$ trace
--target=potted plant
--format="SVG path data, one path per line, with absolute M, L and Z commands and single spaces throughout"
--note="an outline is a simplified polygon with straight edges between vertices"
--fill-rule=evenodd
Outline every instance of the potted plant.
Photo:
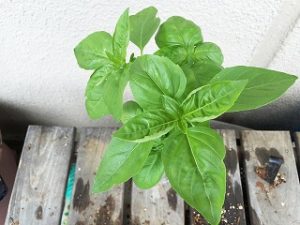
M 79 43 L 74 50 L 79 66 L 85 69 L 94 71 L 88 82 L 85 95 L 87 112 L 92 119 L 98 119 L 106 115 L 111 115 L 117 120 L 122 122 L 123 126 L 115 132 L 100 164 L 93 187 L 93 192 L 105 192 L 113 186 L 133 178 L 134 183 L 141 188 L 150 188 L 159 182 L 164 172 L 176 192 L 190 205 L 199 211 L 209 223 L 215 225 L 219 223 L 226 190 L 226 169 L 224 165 L 225 148 L 221 137 L 210 126 L 209 121 L 226 112 L 237 112 L 259 108 L 273 101 L 284 93 L 297 80 L 295 76 L 280 72 L 260 68 L 241 66 L 222 68 L 223 56 L 221 50 L 215 43 L 204 42 L 200 27 L 191 21 L 178 16 L 171 17 L 160 25 L 160 20 L 154 7 L 149 7 L 132 16 L 127 8 L 117 22 L 113 35 L 103 31 L 92 33 Z M 157 30 L 155 38 L 158 49 L 154 54 L 143 55 L 143 49 Z M 128 44 L 131 40 L 140 50 L 140 56 L 131 55 L 126 61 Z M 128 82 L 135 100 L 123 103 L 123 91 Z

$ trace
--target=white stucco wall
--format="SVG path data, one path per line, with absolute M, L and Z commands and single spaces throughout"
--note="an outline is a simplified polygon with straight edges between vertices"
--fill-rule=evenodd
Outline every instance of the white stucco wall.
M 248 64 L 260 62 L 261 43 L 266 40 L 266 36 L 270 28 L 274 29 L 274 20 L 278 19 L 283 9 L 290 4 L 300 5 L 294 0 L 193 0 L 175 0 L 163 1 L 159 0 L 127 1 L 88 0 L 74 1 L 45 0 L 41 1 L 31 0 L 0 0 L 0 9 L 0 123 L 2 127 L 25 126 L 30 123 L 71 126 L 93 126 L 102 125 L 109 126 L 114 125 L 110 119 L 99 121 L 92 121 L 88 119 L 84 106 L 84 88 L 91 72 L 78 68 L 73 53 L 73 48 L 79 41 L 90 33 L 99 30 L 113 31 L 116 20 L 125 8 L 130 7 L 131 14 L 147 6 L 152 5 L 158 8 L 160 17 L 163 21 L 170 16 L 179 15 L 191 19 L 201 26 L 205 39 L 215 42 L 220 45 L 225 56 L 225 67 L 240 64 Z M 272 68 L 299 74 L 300 26 L 299 21 L 285 41 L 280 39 L 279 43 L 284 43 L 274 59 L 270 59 Z M 156 48 L 153 40 L 146 49 L 146 52 L 151 52 Z M 296 90 L 300 90 L 298 85 L 288 95 L 288 99 L 298 94 Z M 227 119 L 240 123 L 246 121 L 238 117 L 227 117 Z M 292 16 L 297 17 L 299 8 L 293 6 L 288 10 L 293 10 Z M 283 110 L 281 106 L 274 105 L 278 110 L 273 113 Z M 289 19 L 284 26 L 291 26 Z M 132 45 L 129 50 L 136 50 Z M 277 38 L 273 36 L 270 41 Z M 280 102 L 284 105 L 285 101 Z

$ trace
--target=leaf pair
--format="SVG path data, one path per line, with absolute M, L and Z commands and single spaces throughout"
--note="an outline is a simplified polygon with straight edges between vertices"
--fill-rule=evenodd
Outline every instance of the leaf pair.
M 203 42 L 203 39 L 201 29 L 194 23 L 181 17 L 175 16 L 170 18 L 160 26 L 160 28 L 156 36 L 156 42 L 160 49 L 156 54 L 161 56 L 165 56 L 172 60 L 176 64 L 180 65 L 186 75 L 187 83 L 185 94 L 186 95 L 193 90 L 208 83 L 215 75 L 223 69 L 221 65 L 223 62 L 223 55 L 220 48 L 216 44 L 209 42 Z
M 158 32 L 156 36 L 156 42 L 160 50 L 156 54 L 167 57 L 177 64 L 182 65 L 186 63 L 190 64 L 195 62 L 199 62 L 203 61 L 208 60 L 217 64 L 217 65 L 221 65 L 223 62 L 223 56 L 220 48 L 216 44 L 209 42 L 203 42 L 201 30 L 196 24 L 191 21 L 178 16 L 173 16 L 161 25 Z
M 103 31 L 93 33 L 79 43 L 74 50 L 78 63 L 83 69 L 95 70 L 88 83 L 86 90 L 86 108 L 89 115 L 92 119 L 98 119 L 105 115 L 112 114 L 117 120 L 121 119 L 122 111 L 123 94 L 127 81 L 127 72 L 129 65 L 126 64 L 126 56 L 129 39 L 139 47 L 142 53 L 145 46 L 148 42 L 159 26 L 160 20 L 156 17 L 157 11 L 154 7 L 149 7 L 129 17 L 129 11 L 128 9 L 122 14 L 117 23 L 113 36 L 108 33 Z
M 106 32 L 102 31 L 93 33 L 81 41 L 74 49 L 78 64 L 84 69 L 95 70 L 88 82 L 86 90 L 86 108 L 88 113 L 91 118 L 96 119 L 108 114 L 112 114 L 116 119 L 120 119 L 122 112 L 123 93 L 126 85 L 128 76 L 127 72 L 128 68 L 126 64 L 126 54 L 130 33 L 128 8 L 121 16 L 118 21 L 114 32 L 113 37 Z
M 129 141 L 141 142 L 153 140 L 167 133 L 178 125 L 178 127 L 185 129 L 185 123 L 194 122 L 203 122 L 213 119 L 217 117 L 231 108 L 247 83 L 246 81 L 220 81 L 206 85 L 191 92 L 186 99 L 182 99 L 186 86 L 186 79 L 184 74 L 180 67 L 167 58 L 153 55 L 146 55 L 136 59 L 130 70 L 130 85 L 134 96 L 138 104 L 142 106 L 145 111 L 125 123 L 123 127 L 118 130 L 115 134 L 116 137 Z

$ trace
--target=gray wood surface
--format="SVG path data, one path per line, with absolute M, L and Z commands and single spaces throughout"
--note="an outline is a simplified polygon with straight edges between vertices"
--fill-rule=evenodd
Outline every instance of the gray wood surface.
M 19 166 L 6 220 L 6 225 L 55 225 L 59 224 L 62 208 L 65 187 L 72 150 L 74 132 L 73 128 L 50 127 L 30 126 L 28 129 Z
M 299 202 L 300 196 L 300 188 L 298 176 L 296 168 L 294 153 L 289 132 L 287 131 L 251 131 L 247 130 L 242 132 L 242 144 L 244 149 L 246 174 L 249 200 L 249 208 L 251 224 L 254 225 L 296 225 L 300 224 L 300 206 Z M 271 185 L 257 175 L 256 168 L 264 165 L 270 155 L 282 156 L 284 160 L 284 164 L 281 167 L 279 173 L 286 179 L 286 183 L 282 183 L 277 186 Z
M 238 151 L 236 141 L 236 135 L 234 130 L 219 130 L 220 135 L 222 136 L 227 150 L 225 159 L 224 161 L 226 165 L 227 171 L 227 184 L 226 197 L 222 217 L 220 224 L 225 225 L 231 224 L 238 225 L 246 225 L 245 212 L 242 186 L 241 182 L 240 169 L 238 157 Z M 209 225 L 200 214 L 195 211 L 196 210 L 191 209 L 191 224 L 194 225 Z
M 142 190 L 138 188 L 133 183 L 132 192 L 131 213 L 132 225 L 184 225 L 184 204 L 183 200 L 179 197 L 171 187 L 169 181 L 164 177 L 159 184 L 152 188 L 146 190 Z
M 78 131 L 79 137 L 79 141 L 76 148 L 77 154 L 77 159 L 75 179 L 75 183 L 73 193 L 73 198 L 70 211 L 69 225 L 122 225 L 123 189 L 123 185 L 118 186 L 105 193 L 95 194 L 91 193 L 92 187 L 97 169 L 106 146 L 110 141 L 113 129 L 109 128 L 83 128 Z

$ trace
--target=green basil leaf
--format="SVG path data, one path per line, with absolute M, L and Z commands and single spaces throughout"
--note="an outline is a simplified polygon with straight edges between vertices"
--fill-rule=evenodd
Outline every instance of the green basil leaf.
M 181 68 L 177 65 L 167 58 L 154 55 L 143 55 L 145 56 L 138 57 L 133 63 L 130 70 L 130 86 L 135 99 L 138 103 L 144 109 L 148 109 L 161 108 L 161 96 L 164 95 L 171 97 L 175 99 L 179 99 L 183 95 L 186 85 L 186 79 L 184 74 Z
M 93 119 L 98 119 L 105 115 L 109 115 L 109 110 L 106 105 L 103 98 L 104 86 L 105 80 L 108 75 L 114 71 L 114 68 L 109 64 L 107 64 L 107 65 L 95 71 L 90 78 L 87 84 L 85 95 L 86 95 L 86 107 L 89 117 Z
M 142 113 L 143 111 L 143 109 L 134 101 L 127 101 L 127 102 L 123 104 L 123 111 L 122 118 L 122 122 L 125 123 L 129 120 L 137 115 Z
M 113 117 L 118 120 L 120 120 L 122 115 L 123 107 L 123 95 L 128 79 L 128 74 L 126 70 L 119 70 L 108 75 L 105 79 L 103 87 L 104 91 L 103 92 L 103 97 L 104 101 Z
M 129 17 L 129 9 L 126 9 L 125 11 L 120 17 L 115 28 L 115 30 L 113 36 L 113 51 L 115 56 L 120 60 L 120 64 L 121 64 L 125 63 L 126 57 L 127 48 L 129 43 L 130 34 Z
M 164 47 L 158 50 L 155 54 L 160 56 L 164 56 L 168 58 L 176 64 L 180 65 L 186 60 L 188 56 L 188 52 L 187 51 L 184 47 L 180 46 L 171 46 L 169 47 Z
M 249 110 L 258 108 L 267 104 L 273 101 L 283 94 L 296 80 L 298 77 L 281 72 L 261 68 L 241 66 L 237 66 L 235 67 L 227 68 L 223 70 L 215 76 L 212 80 L 212 82 L 216 81 L 229 80 L 249 80 L 245 88 L 237 100 L 234 105 L 229 111 L 233 112 Z
M 141 52 L 142 52 L 145 46 L 148 42 L 159 26 L 160 20 L 156 15 L 158 10 L 154 7 L 149 7 L 147 8 L 146 8 L 134 15 L 130 16 L 130 39 L 134 44 L 140 48 Z
M 246 85 L 248 81 L 222 81 L 209 84 L 196 89 L 189 94 L 182 104 L 183 110 L 184 111 L 183 116 L 185 119 L 191 122 L 202 122 L 213 119 L 219 116 L 231 108 Z
M 187 63 L 181 66 L 186 76 L 187 80 L 187 86 L 185 91 L 185 95 L 189 93 L 193 90 L 204 85 L 208 84 L 213 77 L 223 69 L 221 66 L 208 59 L 204 60 L 198 61 L 194 63 Z
M 112 38 L 110 34 L 106 32 L 102 31 L 100 32 L 96 32 L 91 34 L 84 39 L 75 47 L 74 52 L 78 63 L 81 68 L 92 70 L 97 69 L 111 63 L 107 55 L 107 52 L 112 52 Z
M 134 182 L 139 188 L 143 189 L 147 189 L 152 187 L 156 185 L 160 180 L 164 172 L 164 169 L 163 164 L 161 158 L 161 151 L 151 151 L 150 155 L 149 155 L 145 164 L 140 172 L 132 178 Z
M 187 96 L 190 92 L 199 87 L 196 78 L 195 71 L 191 68 L 192 66 L 192 64 L 188 63 L 186 63 L 181 66 L 181 67 L 186 77 L 187 82 L 185 91 L 183 96 Z
M 201 30 L 194 22 L 190 21 L 178 16 L 172 16 L 174 17 L 170 17 L 167 21 L 162 24 L 161 25 L 156 36 L 156 42 L 159 48 L 161 48 L 171 46 L 178 46 L 191 47 L 191 50 L 193 50 L 195 45 L 202 42 L 203 40 Z
M 223 55 L 221 50 L 216 44 L 209 42 L 205 42 L 200 44 L 195 48 L 194 56 L 194 60 L 196 61 L 208 59 L 220 65 L 223 63 Z
M 169 132 L 174 126 L 177 120 L 163 110 L 156 110 L 142 113 L 138 115 L 131 119 L 118 130 L 114 135 L 116 137 L 124 140 L 138 142 L 143 142 L 156 139 Z
M 226 189 L 226 170 L 223 161 L 225 154 L 225 150 L 223 142 L 220 136 L 212 129 L 204 127 L 194 127 L 189 128 L 186 135 L 179 132 L 175 132 L 165 140 L 165 146 L 162 154 L 162 158 L 166 174 L 169 179 L 172 186 L 179 195 L 190 205 L 200 212 L 210 224 L 215 225 L 219 223 L 221 216 L 221 210 L 224 202 Z
M 162 105 L 165 111 L 170 114 L 173 118 L 180 118 L 181 114 L 181 110 L 178 102 L 174 99 L 165 95 L 163 95 L 162 98 Z
M 113 186 L 121 183 L 126 181 L 137 174 L 142 168 L 145 163 L 150 152 L 153 144 L 152 142 L 139 143 L 129 142 L 124 141 L 117 138 L 112 138 L 111 143 L 107 146 L 96 175 L 93 188 L 93 192 L 103 192 L 108 190 Z
M 194 127 L 202 127 L 202 126 L 210 128 L 211 127 L 210 124 L 210 120 L 208 120 L 203 122 L 202 123 L 196 122 L 189 123 Z

